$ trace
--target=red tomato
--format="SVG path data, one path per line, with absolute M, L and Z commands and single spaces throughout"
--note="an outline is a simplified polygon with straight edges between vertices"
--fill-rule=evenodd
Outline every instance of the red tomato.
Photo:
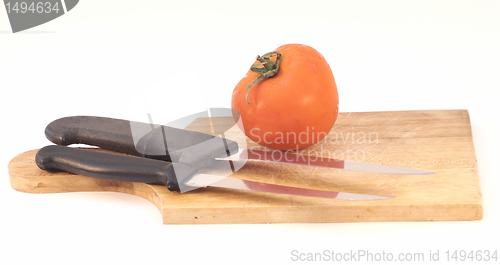
M 311 47 L 299 44 L 288 44 L 278 48 L 273 52 L 258 57 L 256 61 L 246 75 L 235 87 L 232 97 L 232 106 L 233 112 L 239 114 L 242 120 L 245 132 L 248 137 L 261 145 L 275 149 L 285 150 L 306 148 L 320 141 L 328 134 L 335 122 L 338 114 L 338 94 L 333 74 L 328 64 L 322 55 Z

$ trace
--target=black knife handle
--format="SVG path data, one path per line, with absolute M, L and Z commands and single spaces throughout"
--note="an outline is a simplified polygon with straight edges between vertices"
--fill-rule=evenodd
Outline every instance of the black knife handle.
M 138 152 L 134 143 L 129 121 L 116 119 L 86 116 L 75 116 L 71 117 L 66 117 L 55 120 L 48 125 L 45 130 L 46 137 L 52 142 L 58 145 L 83 144 L 91 145 L 118 152 L 135 155 L 140 155 Z
M 134 182 L 138 182 L 151 184 L 166 185 L 170 191 L 180 191 L 178 179 L 176 173 L 183 173 L 180 177 L 184 180 L 197 172 L 186 165 L 126 155 L 86 149 L 72 148 L 63 146 L 51 145 L 43 148 L 39 150 L 36 156 L 36 163 L 40 169 L 51 171 L 62 171 L 101 179 Z
M 210 163 L 214 157 L 223 157 L 238 152 L 238 143 L 208 134 L 165 126 L 153 125 L 153 130 L 151 124 L 142 123 L 125 120 L 90 116 L 73 116 L 59 119 L 52 122 L 46 127 L 45 134 L 50 141 L 58 145 L 86 144 L 117 152 L 167 161 L 180 162 L 203 167 Z M 132 122 L 135 130 L 150 131 L 140 138 L 134 140 L 131 126 Z

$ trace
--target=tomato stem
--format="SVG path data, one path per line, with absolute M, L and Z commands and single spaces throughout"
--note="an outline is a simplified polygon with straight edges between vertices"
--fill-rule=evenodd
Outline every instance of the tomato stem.
M 251 83 L 247 86 L 246 91 L 245 98 L 248 105 L 249 103 L 249 93 L 252 88 L 257 84 L 264 80 L 264 79 L 273 77 L 278 73 L 282 57 L 281 53 L 277 52 L 278 51 L 274 51 L 265 54 L 261 56 L 257 56 L 256 61 L 251 67 L 250 70 L 258 74 L 258 77 Z

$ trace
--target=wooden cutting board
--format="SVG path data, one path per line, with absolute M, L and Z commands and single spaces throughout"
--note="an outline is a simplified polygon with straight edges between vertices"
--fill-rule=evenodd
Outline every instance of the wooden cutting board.
M 322 144 L 309 149 L 304 152 L 345 159 L 359 160 L 387 165 L 409 167 L 434 170 L 436 174 L 415 176 L 376 174 L 343 171 L 336 169 L 314 168 L 299 166 L 288 166 L 265 163 L 248 163 L 236 176 L 245 179 L 274 183 L 333 190 L 394 196 L 391 200 L 369 201 L 343 201 L 261 193 L 251 193 L 212 188 L 181 194 L 169 192 L 165 187 L 144 184 L 107 181 L 64 173 L 49 173 L 38 169 L 34 162 L 35 150 L 21 154 L 13 159 L 9 166 L 12 187 L 18 191 L 34 193 L 93 191 L 110 191 L 128 193 L 143 197 L 155 204 L 162 213 L 164 223 L 175 224 L 208 223 L 279 223 L 304 222 L 424 221 L 447 220 L 478 220 L 482 218 L 482 202 L 468 112 L 464 110 L 441 110 L 437 111 L 408 111 L 386 112 L 341 113 L 333 130 Z

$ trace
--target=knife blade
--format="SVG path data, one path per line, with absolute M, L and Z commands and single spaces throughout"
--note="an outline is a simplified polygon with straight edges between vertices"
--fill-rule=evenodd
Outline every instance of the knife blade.
M 280 194 L 327 198 L 339 200 L 383 200 L 390 199 L 390 196 L 385 196 L 366 194 L 343 192 L 324 190 L 312 189 L 297 187 L 274 184 L 245 180 L 232 177 L 226 177 L 215 175 L 199 173 L 195 175 L 187 181 L 186 185 L 199 188 L 202 187 L 217 187 L 221 188 L 255 192 L 262 192 Z
M 204 120 L 204 128 L 210 128 L 210 133 L 216 135 L 222 136 L 237 142 L 239 147 L 237 152 L 229 156 L 214 158 L 221 161 L 245 162 L 250 161 L 280 163 L 332 168 L 340 169 L 350 171 L 399 175 L 422 175 L 433 174 L 434 172 L 430 170 L 384 165 L 351 160 L 345 160 L 318 156 L 295 152 L 295 151 L 268 150 L 256 149 L 248 149 L 244 135 L 239 137 L 234 137 L 234 135 L 242 134 L 244 126 L 237 113 L 233 113 L 231 109 L 227 108 L 210 108 L 205 111 L 195 113 L 170 122 L 165 125 L 181 129 L 185 129 L 197 120 L 200 127 L 200 120 Z M 214 120 L 218 118 L 229 118 L 235 120 L 233 124 L 221 123 Z
M 311 166 L 323 167 L 341 169 L 351 171 L 374 173 L 392 174 L 399 175 L 421 175 L 432 174 L 434 171 L 402 167 L 387 166 L 379 164 L 366 163 L 360 161 L 344 160 L 297 153 L 289 151 L 273 150 L 245 149 L 239 149 L 237 153 L 226 157 L 219 157 L 214 159 L 224 161 L 258 161 L 278 163 L 293 164 Z

